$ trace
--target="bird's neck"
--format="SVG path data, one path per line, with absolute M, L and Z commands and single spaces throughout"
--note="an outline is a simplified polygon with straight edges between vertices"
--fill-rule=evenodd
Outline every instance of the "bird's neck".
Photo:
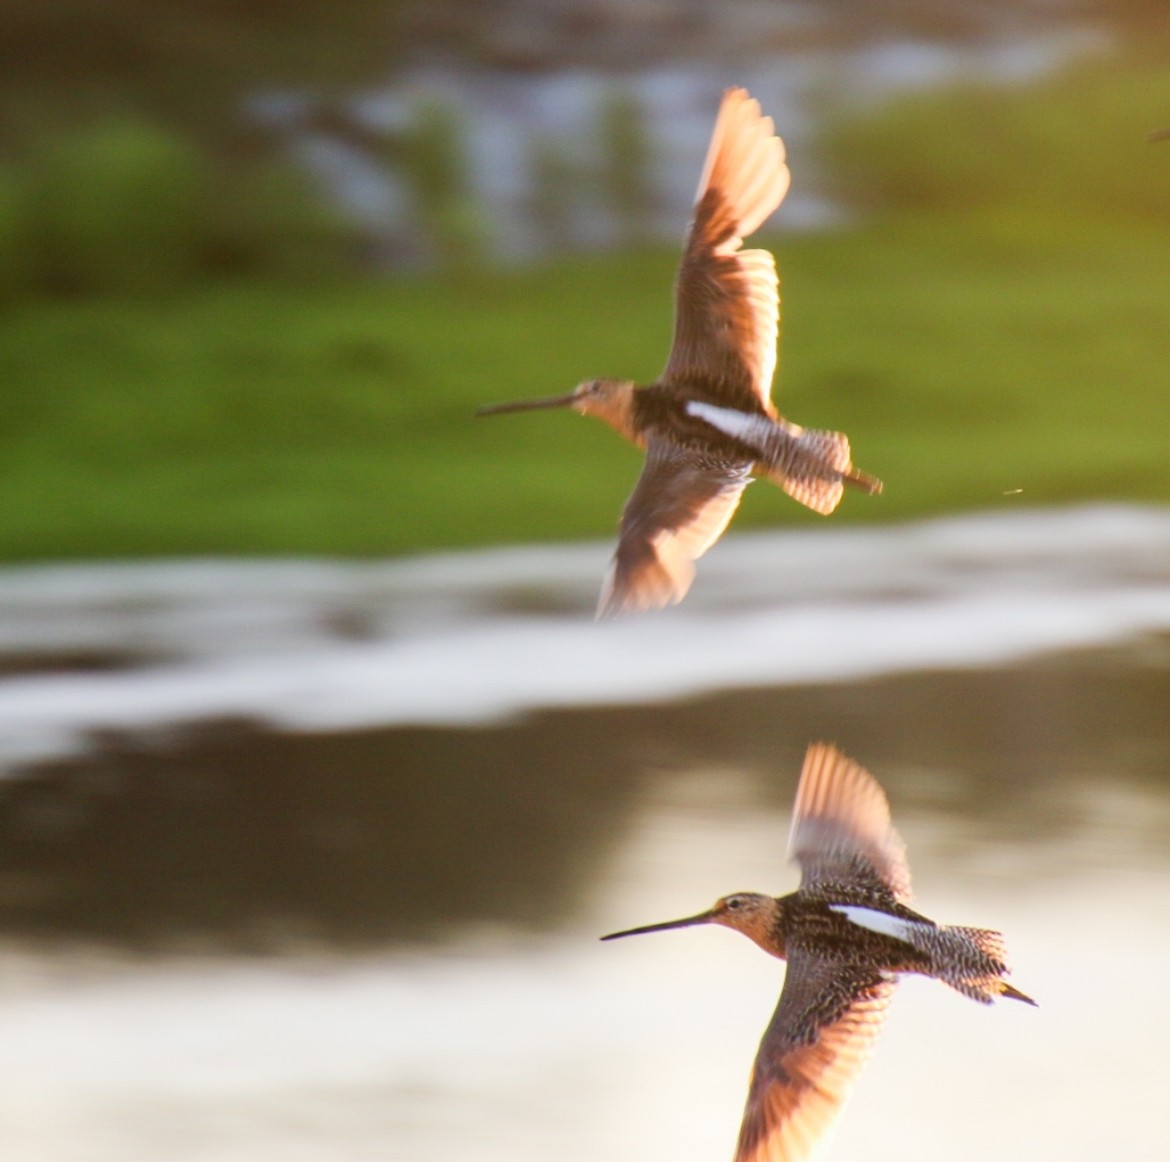
M 763 950 L 771 955 L 781 959 L 786 959 L 786 945 L 782 928 L 784 909 L 784 900 L 776 899 L 773 907 L 751 917 L 750 922 L 743 925 L 740 930 L 751 939 Z

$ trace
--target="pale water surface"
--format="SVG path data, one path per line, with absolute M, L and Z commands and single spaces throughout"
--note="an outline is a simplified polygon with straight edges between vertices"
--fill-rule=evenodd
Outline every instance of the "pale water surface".
M 976 1005 L 934 982 L 910 980 L 899 991 L 884 1035 L 825 1159 L 1147 1159 L 1165 1156 L 1170 1014 L 1162 978 L 1170 950 L 1170 514 L 1158 509 L 1096 508 L 936 522 L 890 529 L 732 538 L 713 551 L 686 606 L 661 616 L 596 627 L 587 620 L 609 546 L 517 551 L 374 566 L 216 564 L 15 571 L 0 579 L 0 754 L 0 1141 L 13 1162 L 449 1161 L 728 1159 L 753 1054 L 782 982 L 783 967 L 731 932 L 699 928 L 600 945 L 599 933 L 695 912 L 729 890 L 791 890 L 784 848 L 800 755 L 810 738 L 835 739 L 880 777 L 909 846 L 920 908 L 940 920 L 1000 927 L 1007 935 L 1018 982 L 1042 1007 Z
M 25 1160 L 415 1159 L 680 1159 L 729 1158 L 749 1062 L 780 985 L 781 967 L 729 932 L 705 928 L 604 947 L 594 937 L 616 926 L 689 913 L 721 892 L 748 886 L 784 890 L 794 882 L 781 853 L 787 818 L 734 772 L 712 771 L 651 780 L 577 917 L 540 936 L 493 926 L 466 931 L 440 946 L 392 948 L 349 958 L 319 954 L 276 960 L 175 959 L 139 966 L 87 956 L 10 956 L 1 1006 L 0 1083 L 6 1158 Z M 984 1010 L 933 982 L 910 980 L 899 992 L 883 1039 L 826 1157 L 840 1159 L 1155 1158 L 1170 1145 L 1162 1112 L 1170 1076 L 1163 1044 L 1168 1022 L 1161 967 L 1170 953 L 1165 925 L 1170 869 L 1157 852 L 1098 850 L 1090 831 L 1036 853 L 990 849 L 958 869 L 945 858 L 946 820 L 910 816 L 903 825 L 915 852 L 920 905 L 939 917 L 999 925 L 1010 935 L 1018 982 L 1040 998 L 1039 1011 L 1008 1003 Z M 1097 791 L 1096 809 L 1165 850 L 1168 801 Z

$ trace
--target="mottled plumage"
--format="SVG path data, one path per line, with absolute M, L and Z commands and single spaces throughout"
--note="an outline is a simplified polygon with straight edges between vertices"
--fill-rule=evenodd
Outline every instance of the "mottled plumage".
M 1008 972 L 1002 936 L 993 930 L 939 925 L 907 906 L 912 892 L 904 846 L 891 824 L 887 802 L 879 785 L 866 771 L 832 747 L 814 743 L 807 752 L 797 792 L 789 851 L 802 870 L 799 890 L 780 898 L 745 892 L 722 898 L 709 911 L 685 919 L 613 933 L 605 939 L 712 922 L 741 931 L 767 952 L 788 962 L 779 1003 L 761 1042 L 751 1079 L 734 1162 L 795 1162 L 806 1157 L 838 1113 L 877 1036 L 899 974 L 912 973 L 938 978 L 970 998 L 989 1004 L 997 995 L 1035 1003 L 1001 978 Z
M 741 88 L 726 91 L 715 125 L 676 282 L 674 338 L 667 363 L 658 381 L 645 387 L 622 379 L 590 379 L 565 396 L 484 407 L 479 414 L 563 406 L 598 417 L 647 452 L 645 468 L 623 511 L 617 549 L 599 601 L 598 615 L 659 607 L 682 600 L 692 582 L 695 561 L 718 538 L 733 515 L 753 470 L 773 481 L 801 503 L 825 515 L 836 509 L 846 483 L 877 493 L 881 482 L 853 468 L 848 438 L 842 433 L 806 430 L 780 417 L 771 400 L 779 317 L 778 283 L 773 256 L 766 250 L 742 250 L 742 239 L 756 230 L 780 203 L 790 185 L 783 145 L 757 103 Z

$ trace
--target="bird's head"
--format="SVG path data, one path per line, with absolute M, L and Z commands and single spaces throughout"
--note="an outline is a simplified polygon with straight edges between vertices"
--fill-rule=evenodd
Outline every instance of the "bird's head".
M 752 892 L 740 892 L 720 898 L 709 910 L 691 917 L 630 929 L 603 936 L 601 940 L 610 940 L 631 935 L 706 924 L 718 924 L 741 932 L 770 954 L 783 957 L 784 952 L 778 927 L 781 905 L 774 897 Z
M 571 392 L 564 395 L 490 405 L 477 409 L 477 416 L 541 409 L 569 408 L 583 415 L 592 415 L 602 419 L 624 435 L 632 436 L 632 401 L 635 384 L 629 380 L 603 378 L 583 381 Z

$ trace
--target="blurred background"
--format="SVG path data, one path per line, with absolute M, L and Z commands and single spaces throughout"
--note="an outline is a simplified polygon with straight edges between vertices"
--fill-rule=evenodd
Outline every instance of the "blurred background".
M 932 982 L 908 981 L 827 1158 L 1149 1158 L 1166 1149 L 1163 963 L 1170 878 L 1170 534 L 1166 390 L 1170 337 L 1170 18 L 1157 0 L 496 0 L 235 0 L 0 0 L 0 1022 L 0 1150 L 15 1162 L 346 1160 L 706 1159 L 731 1155 L 748 1068 L 783 970 L 730 933 L 697 929 L 601 947 L 599 933 L 696 912 L 731 890 L 791 891 L 784 847 L 800 758 L 810 739 L 836 740 L 887 787 L 927 915 L 1005 930 L 1020 983 L 1043 1007 L 980 1009 Z M 858 465 L 886 481 L 881 498 L 850 496 L 828 523 L 765 486 L 748 492 L 732 532 L 704 559 L 688 602 L 663 614 L 594 626 L 591 611 L 641 456 L 606 430 L 559 413 L 474 422 L 477 404 L 563 391 L 595 374 L 654 379 L 670 345 L 672 273 L 720 95 L 746 84 L 786 140 L 794 189 L 765 232 L 783 280 L 779 406 L 802 423 L 849 432 Z

